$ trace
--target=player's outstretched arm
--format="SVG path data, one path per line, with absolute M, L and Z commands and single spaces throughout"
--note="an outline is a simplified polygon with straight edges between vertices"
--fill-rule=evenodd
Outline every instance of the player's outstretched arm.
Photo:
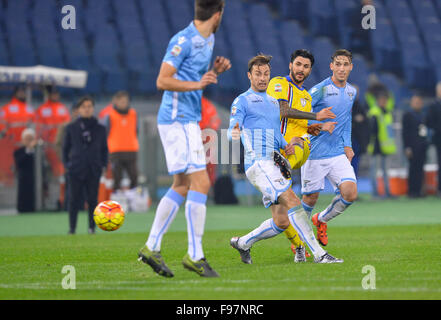
M 214 71 L 211 70 L 203 75 L 200 81 L 184 81 L 177 79 L 173 77 L 177 71 L 174 67 L 166 62 L 163 62 L 161 66 L 160 71 L 156 83 L 158 90 L 163 90 L 180 92 L 202 90 L 210 84 L 217 84 L 217 77 Z
M 216 75 L 218 75 L 230 69 L 231 67 L 231 63 L 229 59 L 222 56 L 217 56 L 214 62 L 212 70 L 214 71 Z
M 317 113 L 311 112 L 305 112 L 294 108 L 290 108 L 288 102 L 282 100 L 279 101 L 280 109 L 280 114 L 282 118 L 290 118 L 299 119 L 316 120 L 321 121 L 327 119 L 333 119 L 337 116 L 330 110 L 332 107 L 325 108 Z

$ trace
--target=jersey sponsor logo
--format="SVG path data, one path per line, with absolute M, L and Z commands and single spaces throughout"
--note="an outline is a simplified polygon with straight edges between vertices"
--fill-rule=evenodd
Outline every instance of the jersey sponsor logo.
M 182 49 L 182 47 L 178 45 L 176 45 L 172 48 L 171 53 L 173 56 L 177 56 L 181 53 Z
M 16 105 L 10 105 L 8 109 L 9 109 L 9 112 L 13 113 L 17 113 L 18 111 L 18 106 Z
M 52 116 L 52 110 L 49 108 L 44 108 L 41 113 L 43 117 L 48 117 Z
M 275 92 L 282 92 L 282 85 L 278 83 L 276 83 L 274 89 Z
M 331 96 L 338 95 L 338 93 L 334 92 L 330 92 L 326 94 L 328 95 L 326 96 Z
M 58 115 L 66 115 L 67 113 L 66 109 L 64 108 L 59 108 L 57 111 Z

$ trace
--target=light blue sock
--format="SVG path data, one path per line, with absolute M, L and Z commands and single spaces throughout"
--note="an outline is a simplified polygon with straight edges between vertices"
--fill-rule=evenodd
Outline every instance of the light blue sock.
M 171 187 L 160 201 L 157 208 L 155 216 L 148 239 L 146 243 L 147 247 L 152 251 L 160 251 L 163 236 L 167 231 L 172 222 L 175 218 L 180 206 L 185 198 L 175 191 Z
M 196 191 L 190 190 L 187 196 L 187 200 L 185 206 L 185 214 L 187 222 L 188 244 L 188 253 L 190 257 L 193 261 L 197 261 L 205 257 L 202 248 L 202 239 L 204 231 L 205 222 L 206 214 L 206 207 L 207 195 L 200 193 Z
M 240 238 L 238 243 L 239 247 L 245 250 L 249 249 L 252 245 L 258 241 L 271 238 L 279 234 L 285 230 L 277 227 L 272 218 L 266 220 L 258 227 L 246 235 Z
M 319 217 L 318 215 L 318 220 L 326 223 L 342 213 L 354 202 L 349 202 L 343 199 L 340 194 L 337 194 L 333 199 L 331 203 L 324 211 L 320 212 Z

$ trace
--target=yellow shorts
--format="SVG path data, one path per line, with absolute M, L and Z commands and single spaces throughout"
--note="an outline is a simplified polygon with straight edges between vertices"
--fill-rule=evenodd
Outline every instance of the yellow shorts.
M 286 157 L 285 153 L 283 151 L 282 153 L 287 159 L 288 160 L 290 164 L 292 169 L 298 169 L 305 163 L 309 156 L 310 152 L 309 144 L 307 140 L 303 140 L 303 145 L 297 144 L 295 146 L 295 153 Z

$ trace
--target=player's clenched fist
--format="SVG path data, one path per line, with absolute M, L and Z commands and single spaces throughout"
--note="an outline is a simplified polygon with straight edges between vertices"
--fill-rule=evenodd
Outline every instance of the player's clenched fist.
M 217 84 L 217 76 L 216 74 L 212 69 L 204 74 L 199 82 L 199 88 L 200 90 L 205 89 L 205 87 L 211 84 Z
M 240 134 L 241 134 L 240 132 L 239 123 L 236 123 L 236 124 L 233 128 L 231 132 L 232 140 L 239 140 L 240 138 Z
M 220 56 L 217 56 L 215 60 L 213 66 L 213 71 L 218 75 L 230 69 L 231 68 L 231 64 L 230 60 L 224 57 Z

